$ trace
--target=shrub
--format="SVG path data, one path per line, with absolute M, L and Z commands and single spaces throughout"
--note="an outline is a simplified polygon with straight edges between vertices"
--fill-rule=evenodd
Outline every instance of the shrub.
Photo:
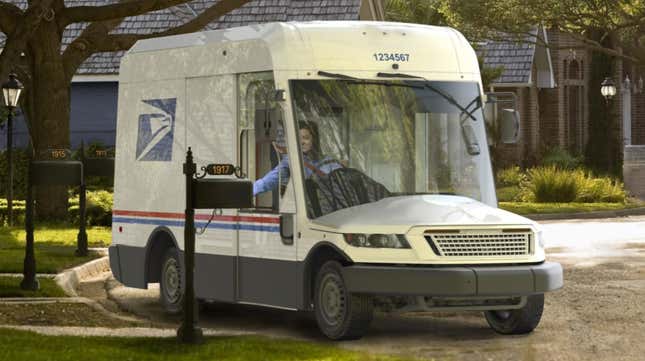
M 504 187 L 513 186 L 519 186 L 526 177 L 522 171 L 519 166 L 512 167 L 501 170 L 497 174 L 497 180 L 498 186 Z
M 529 192 L 524 192 L 523 200 L 541 203 L 548 202 L 571 202 L 575 200 L 577 193 L 577 181 L 571 176 L 570 172 L 558 168 L 554 166 L 532 168 L 528 172 L 528 180 L 523 187 Z
M 110 226 L 112 217 L 113 194 L 107 191 L 88 191 L 86 197 L 86 220 L 88 225 L 105 226 Z M 70 198 L 69 214 L 71 219 L 74 223 L 78 223 L 79 219 L 79 196 L 75 194 L 74 198 Z
M 607 177 L 594 178 L 592 174 L 581 169 L 571 170 L 562 169 L 552 166 L 534 168 L 529 170 L 527 179 L 523 180 L 520 187 L 520 194 L 517 198 L 527 202 L 547 203 L 552 202 L 579 202 L 584 203 L 607 202 L 615 202 L 624 203 L 626 199 L 623 183 Z
M 14 199 L 20 198 L 24 199 L 26 192 L 26 185 L 28 169 L 28 154 L 26 150 L 22 149 L 13 149 L 12 153 L 13 163 L 13 195 Z M 5 151 L 0 152 L 0 197 L 7 197 L 8 183 L 9 178 L 8 175 L 8 159 L 6 150 Z
M 111 226 L 113 198 L 112 193 L 105 191 L 88 191 L 86 201 L 86 224 L 90 226 Z M 68 213 L 68 217 L 67 221 L 77 225 L 79 221 L 79 195 L 71 195 L 69 199 Z M 14 221 L 14 225 L 18 225 L 24 222 L 25 208 L 25 200 L 14 200 L 13 209 Z M 7 203 L 6 199 L 0 199 L 0 225 L 6 224 L 8 215 L 7 208 Z
M 623 183 L 607 177 L 594 178 L 592 175 L 581 170 L 574 171 L 574 177 L 578 185 L 578 193 L 576 197 L 576 201 L 585 203 L 600 202 L 615 202 L 624 203 L 626 199 L 626 196 Z
M 545 166 L 553 166 L 560 169 L 574 169 L 579 167 L 582 165 L 583 159 L 580 157 L 575 157 L 566 150 L 556 147 L 550 149 L 546 151 L 542 158 L 542 164 Z

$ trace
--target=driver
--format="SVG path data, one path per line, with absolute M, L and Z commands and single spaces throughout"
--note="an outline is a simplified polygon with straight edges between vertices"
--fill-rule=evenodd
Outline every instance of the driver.
M 320 176 L 326 175 L 332 171 L 343 167 L 339 162 L 329 157 L 321 158 L 319 139 L 317 125 L 311 122 L 299 121 L 299 134 L 301 149 L 303 153 L 303 162 L 306 178 L 308 178 L 314 173 Z M 253 191 L 254 196 L 269 191 L 277 189 L 279 177 L 282 184 L 287 184 L 290 175 L 290 171 L 288 163 L 288 156 L 285 155 L 277 166 L 270 171 L 263 177 L 254 182 Z

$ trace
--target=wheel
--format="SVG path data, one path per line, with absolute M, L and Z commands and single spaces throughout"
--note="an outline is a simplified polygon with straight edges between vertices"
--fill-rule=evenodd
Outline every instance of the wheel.
M 543 310 L 544 302 L 544 294 L 532 295 L 528 297 L 527 302 L 525 306 L 519 309 L 488 311 L 484 312 L 486 320 L 492 329 L 501 334 L 525 334 L 531 332 L 536 328 L 540 321 Z
M 314 296 L 314 310 L 318 326 L 322 333 L 332 340 L 348 340 L 361 338 L 366 332 L 371 322 L 373 314 L 373 306 L 371 296 L 351 294 L 347 291 L 341 272 L 342 266 L 336 261 L 327 261 L 320 269 L 316 276 Z
M 172 314 L 177 314 L 181 312 L 183 307 L 183 297 L 184 293 L 182 281 L 182 271 L 178 253 L 175 248 L 169 248 L 164 255 L 162 263 L 160 279 L 160 302 L 166 312 Z

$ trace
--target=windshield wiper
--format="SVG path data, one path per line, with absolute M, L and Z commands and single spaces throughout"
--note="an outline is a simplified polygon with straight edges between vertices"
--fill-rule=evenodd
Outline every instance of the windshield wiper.
M 429 84 L 428 85 L 428 80 L 423 77 L 419 76 L 412 75 L 400 73 L 387 73 L 379 72 L 376 77 L 389 78 L 399 78 L 418 79 L 424 81 L 424 87 L 438 94 L 452 104 L 458 108 L 464 113 L 468 115 L 474 121 L 476 121 L 476 117 L 472 114 L 477 108 L 471 112 L 469 111 L 461 105 L 459 103 L 455 98 L 441 90 Z M 472 102 L 467 106 L 469 107 L 474 102 Z
M 357 78 L 350 76 L 338 73 L 333 73 L 322 71 L 318 71 L 317 75 L 321 76 L 333 78 L 348 80 L 359 80 L 361 79 Z

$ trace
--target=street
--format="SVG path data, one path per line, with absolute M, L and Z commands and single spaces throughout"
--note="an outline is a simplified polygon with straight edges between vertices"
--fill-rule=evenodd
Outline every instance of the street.
M 563 289 L 547 295 L 545 308 L 541 323 L 532 334 L 521 336 L 504 336 L 494 333 L 487 325 L 482 314 L 478 312 L 458 313 L 418 313 L 401 315 L 383 314 L 377 315 L 368 334 L 362 340 L 337 343 L 341 347 L 380 353 L 397 354 L 442 360 L 644 360 L 645 345 L 642 341 L 645 328 L 645 216 L 605 220 L 543 221 L 547 246 L 548 259 L 562 263 L 565 271 L 565 285 Z M 312 318 L 305 314 L 246 306 L 218 305 L 207 306 L 200 314 L 199 326 L 224 331 L 245 331 L 270 336 L 285 337 L 331 343 L 320 335 Z M 120 307 L 140 316 L 169 325 L 178 323 L 180 318 L 165 316 L 157 303 L 158 287 L 152 287 L 148 290 L 137 290 L 123 287 L 112 279 L 107 279 L 108 298 L 115 301 Z

